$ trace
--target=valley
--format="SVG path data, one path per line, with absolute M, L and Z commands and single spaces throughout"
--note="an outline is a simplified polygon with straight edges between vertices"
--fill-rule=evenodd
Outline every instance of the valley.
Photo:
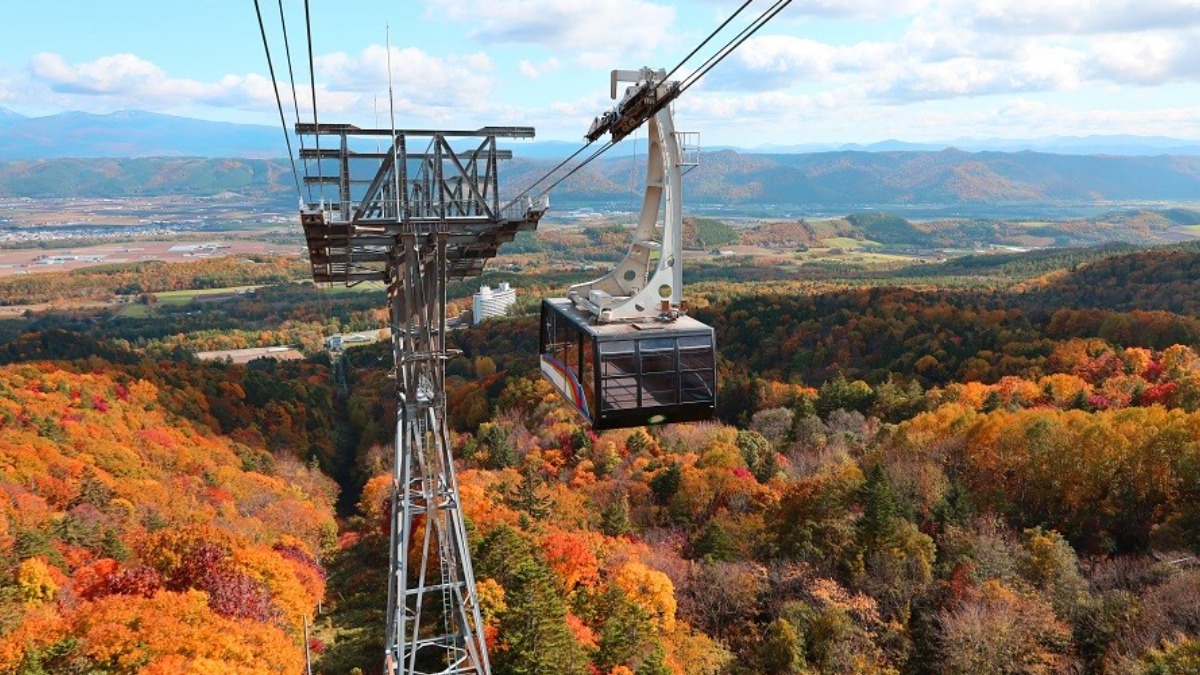
M 591 433 L 537 375 L 535 301 L 603 270 L 630 235 L 621 215 L 583 214 L 518 237 L 476 282 L 450 284 L 450 314 L 465 310 L 478 283 L 510 283 L 519 293 L 512 315 L 449 334 L 460 355 L 446 365 L 449 417 L 487 625 L 502 672 L 541 657 L 562 673 L 633 664 L 662 673 L 729 674 L 811 672 L 931 673 L 971 662 L 971 633 L 1022 620 L 1031 632 L 1008 635 L 988 667 L 1021 668 L 1019 658 L 1095 673 L 1151 673 L 1158 664 L 1189 658 L 1191 617 L 1166 601 L 1200 584 L 1193 487 L 1200 395 L 1200 251 L 1193 242 L 1137 248 L 1128 241 L 1183 238 L 1194 213 L 1175 209 L 1118 211 L 1060 221 L 914 221 L 874 211 L 826 219 L 689 218 L 685 224 L 691 312 L 717 329 L 719 377 L 718 421 Z M 210 627 L 240 621 L 239 653 L 260 665 L 268 648 L 284 669 L 302 657 L 297 636 L 308 621 L 316 672 L 349 673 L 380 668 L 379 588 L 386 571 L 389 443 L 394 417 L 386 343 L 327 352 L 326 336 L 383 328 L 381 287 L 314 288 L 298 256 L 235 256 L 115 264 L 0 278 L 0 297 L 38 305 L 0 322 L 0 412 L 4 529 L 14 581 L 0 585 L 0 629 L 17 651 L 0 653 L 0 667 L 61 671 L 71 663 L 100 663 L 118 645 L 90 626 L 135 626 L 116 609 L 127 602 L 171 625 L 182 612 L 201 613 Z M 148 477 L 186 489 L 193 511 L 178 511 L 147 491 Z M 246 484 L 305 486 L 286 511 Z M 139 641 L 142 659 L 169 659 L 176 645 Z M 168 539 L 181 549 L 179 561 L 154 556 L 154 543 Z M 538 627 L 536 642 L 512 641 L 527 624 Z M 1059 240 L 1100 246 L 1022 249 Z M 1089 625 L 1106 632 L 1100 644 L 1078 633 Z M 87 436 L 106 423 L 115 436 Z M 203 448 L 210 465 L 185 454 Z

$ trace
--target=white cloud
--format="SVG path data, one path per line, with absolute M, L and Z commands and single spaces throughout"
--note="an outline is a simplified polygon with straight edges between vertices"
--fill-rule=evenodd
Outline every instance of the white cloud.
M 233 107 L 249 110 L 274 108 L 274 96 L 268 79 L 256 74 L 242 76 L 228 75 L 215 82 L 203 82 L 191 79 L 169 77 L 165 71 L 155 64 L 132 54 L 108 55 L 82 64 L 69 64 L 59 54 L 41 53 L 31 58 L 29 65 L 30 97 L 40 96 L 37 89 L 70 99 L 105 99 L 113 104 L 162 109 L 194 103 Z
M 142 109 L 188 113 L 198 107 L 220 108 L 260 113 L 275 113 L 276 101 L 270 78 L 254 73 L 243 75 L 228 74 L 209 82 L 185 78 L 173 78 L 154 63 L 132 54 L 107 55 L 86 63 L 70 64 L 59 54 L 41 53 L 31 58 L 23 80 L 12 84 L 4 100 L 44 107 L 107 111 L 118 109 Z M 318 87 L 318 104 L 322 113 L 341 113 L 359 107 L 363 97 L 359 94 L 330 89 L 322 85 Z M 302 114 L 311 114 L 311 92 L 306 85 L 296 88 Z M 292 117 L 292 98 L 286 83 L 280 82 L 286 112 Z M 274 124 L 274 116 L 264 116 L 263 121 Z
M 1200 18 L 1200 1 L 1161 0 L 1146 8 L 1146 15 L 1129 20 L 1135 31 L 1091 34 L 1115 22 L 1090 4 L 1067 0 L 1074 14 L 1051 2 L 1052 7 L 1001 0 L 974 2 L 947 0 L 914 16 L 902 34 L 888 41 L 867 41 L 851 44 L 832 44 L 791 35 L 767 35 L 750 40 L 706 77 L 702 86 L 710 91 L 783 92 L 801 89 L 814 96 L 820 89 L 837 90 L 861 88 L 868 100 L 899 103 L 1045 92 L 1061 92 L 1108 84 L 1134 84 L 1145 87 L 1200 79 L 1200 30 L 1154 28 L 1180 13 L 1183 6 L 1195 7 Z M 1114 0 L 1101 0 L 1097 3 L 1119 15 L 1130 14 L 1132 5 Z M 1036 25 L 1038 29 L 1008 30 L 996 23 L 1002 20 L 1010 27 Z M 1055 32 L 1068 29 L 1080 29 L 1081 35 Z
M 1011 55 L 1005 59 L 964 56 L 932 61 L 910 58 L 904 59 L 881 71 L 871 87 L 875 97 L 896 101 L 913 101 L 1027 92 L 1043 92 L 1069 90 L 1079 87 L 1085 55 L 1071 49 L 1030 43 L 1013 45 Z
M 1196 0 L 1055 0 L 1048 2 L 1032 2 L 1028 0 L 945 0 L 939 7 L 962 28 L 989 32 L 1026 35 L 1039 34 L 1073 34 L 1123 33 L 1151 30 L 1187 28 L 1200 25 L 1200 2 Z
M 1004 101 L 993 107 L 965 110 L 934 109 L 920 112 L 915 118 L 919 124 L 935 132 L 925 136 L 945 139 L 955 136 L 1033 138 L 1060 135 L 1084 136 L 1089 135 L 1121 135 L 1125 134 L 1190 138 L 1200 137 L 1200 106 L 1167 108 L 1148 110 L 1125 110 L 1113 107 L 1077 107 L 1026 98 L 1017 98 Z
M 829 18 L 850 18 L 874 20 L 910 14 L 920 10 L 930 3 L 926 0 L 801 0 L 792 4 L 780 13 L 781 17 L 791 14 Z
M 476 27 L 470 33 L 471 37 L 487 44 L 539 45 L 546 48 L 569 50 L 588 67 L 608 68 L 618 67 L 622 58 L 649 53 L 668 41 L 676 17 L 674 7 L 642 0 L 611 0 L 604 2 L 585 0 L 426 0 L 427 16 L 467 22 Z
M 897 45 L 877 42 L 865 42 L 847 46 L 835 46 L 800 37 L 780 35 L 769 35 L 748 40 L 732 56 L 715 67 L 705 79 L 706 88 L 714 90 L 760 91 L 782 89 L 803 82 L 816 82 L 832 80 L 837 75 L 864 73 L 884 67 L 898 51 Z
M 1160 33 L 1115 37 L 1106 37 L 1096 42 L 1094 49 L 1094 56 L 1089 66 L 1089 74 L 1095 77 L 1121 83 L 1152 85 L 1181 80 L 1195 80 L 1200 72 L 1200 50 L 1196 46 L 1199 35 L 1165 35 Z
M 526 59 L 521 60 L 518 64 L 518 71 L 527 78 L 536 79 L 557 72 L 561 67 L 561 63 L 557 57 L 552 57 L 540 63 L 535 63 Z
M 396 98 L 434 107 L 467 106 L 488 95 L 495 83 L 489 74 L 494 68 L 491 59 L 483 53 L 437 57 L 417 48 L 403 48 L 391 47 L 392 87 Z M 326 83 L 330 91 L 368 93 L 386 92 L 388 88 L 388 49 L 380 45 L 370 45 L 355 57 L 339 52 L 318 57 L 316 61 L 317 80 Z
M 94 95 L 111 95 L 142 91 L 167 85 L 173 88 L 191 89 L 200 84 L 189 80 L 170 81 L 165 72 L 154 64 L 131 54 L 119 54 L 102 57 L 94 61 L 77 65 L 69 65 L 59 54 L 39 53 L 30 58 L 29 68 L 34 77 L 49 84 L 52 90 L 60 93 Z

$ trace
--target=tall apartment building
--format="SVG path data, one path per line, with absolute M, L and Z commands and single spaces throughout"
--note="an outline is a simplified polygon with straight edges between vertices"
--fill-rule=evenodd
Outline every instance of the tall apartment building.
M 496 290 L 486 285 L 480 287 L 479 291 L 473 295 L 472 320 L 473 324 L 477 324 L 487 318 L 505 315 L 510 307 L 516 302 L 516 293 L 507 282 L 501 282 Z

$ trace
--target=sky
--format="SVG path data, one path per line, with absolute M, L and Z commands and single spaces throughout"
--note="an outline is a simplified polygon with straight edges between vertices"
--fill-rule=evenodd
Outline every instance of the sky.
M 1200 140 L 1200 0 L 797 0 L 683 95 L 676 104 L 677 129 L 700 132 L 701 144 L 746 146 L 832 143 L 1137 134 Z M 592 118 L 613 104 L 609 97 L 609 71 L 649 66 L 671 70 L 742 3 L 728 0 L 310 0 L 318 120 L 389 127 L 388 33 L 391 46 L 391 80 L 397 127 L 454 129 L 496 125 L 534 125 L 539 140 L 580 141 Z M 48 0 L 9 4 L 0 49 L 0 106 L 31 117 L 75 110 L 97 113 L 134 109 L 215 120 L 278 125 L 278 113 L 252 0 Z M 302 120 L 312 115 L 303 0 L 282 0 Z M 279 0 L 260 0 L 289 123 L 295 116 L 281 31 Z M 770 5 L 770 0 L 753 0 L 707 48 L 677 71 L 684 76 Z

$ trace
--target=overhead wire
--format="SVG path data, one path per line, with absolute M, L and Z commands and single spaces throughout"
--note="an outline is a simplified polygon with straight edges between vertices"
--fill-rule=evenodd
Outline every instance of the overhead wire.
M 699 68 L 683 80 L 675 96 L 680 95 L 692 86 L 790 4 L 792 0 L 778 0 L 701 64 Z M 317 111 L 315 76 L 315 60 L 313 54 L 312 26 L 309 0 L 305 0 L 305 14 L 314 132 L 319 130 Z M 754 1 L 745 0 L 740 6 L 667 73 L 666 80 L 676 72 L 722 31 Z M 530 193 L 591 146 L 594 141 L 588 141 L 549 171 L 544 174 L 508 202 L 506 208 Z M 535 198 L 542 197 L 615 145 L 613 141 L 608 141 L 579 164 L 538 193 Z M 324 198 L 324 184 L 320 154 L 320 133 L 314 133 L 317 158 L 316 162 L 322 202 Z M 263 29 L 264 48 L 268 51 L 268 64 L 271 69 L 273 84 L 275 80 L 267 46 L 265 29 Z M 282 104 L 276 87 L 276 97 L 283 125 Z M 295 103 L 299 119 L 298 98 Z M 258 19 L 262 28 L 261 11 Z M 290 136 L 287 140 L 290 154 Z M 255 0 L 256 12 L 259 0 Z M 285 49 L 287 44 L 285 26 Z M 291 64 L 289 51 L 289 73 Z M 295 88 L 293 84 L 293 94 L 295 98 Z M 297 178 L 297 191 L 300 192 Z
M 682 81 L 677 97 L 693 86 L 706 74 L 727 57 L 793 1 L 791 0 L 777 0 L 774 4 L 748 25 L 723 47 L 711 56 L 693 73 Z
M 594 141 L 589 141 L 582 146 L 552 169 L 526 188 L 507 203 L 504 208 L 507 208 L 518 201 L 522 197 L 526 195 L 543 182 L 589 147 Z
M 745 0 L 745 2 L 736 10 L 685 57 L 663 78 L 665 82 L 701 49 L 718 34 L 735 18 L 747 7 L 750 5 L 753 0 Z
M 307 41 L 308 60 L 310 79 L 314 133 L 314 140 L 317 158 L 316 162 L 319 186 L 318 190 L 321 196 L 321 202 L 324 203 L 324 183 L 320 147 L 320 137 L 317 110 L 317 99 L 315 79 L 315 63 L 313 47 L 311 14 L 309 0 L 305 0 L 304 4 Z
M 540 192 L 533 198 L 537 199 L 540 198 L 548 193 L 564 181 L 569 178 L 616 144 L 611 140 L 606 142 L 604 146 L 594 152 L 586 159 L 577 166 Z
M 300 124 L 300 113 L 296 88 L 292 57 L 290 51 L 290 47 L 283 4 L 283 0 L 278 0 L 278 7 L 289 77 L 289 84 L 292 94 L 296 123 Z M 304 135 L 297 135 L 301 158 L 306 175 L 308 171 L 308 163 L 304 156 Z M 312 203 L 312 191 L 311 184 L 307 185 L 308 201 Z
M 684 79 L 674 97 L 677 97 L 693 86 L 704 76 L 790 4 L 793 0 L 778 0 L 744 28 L 723 46 L 711 55 L 691 74 Z M 670 71 L 664 81 L 677 71 L 717 35 L 754 0 L 746 0 L 738 9 L 715 29 L 694 49 Z M 604 146 L 594 152 L 577 166 L 537 194 L 535 198 L 540 198 L 616 144 L 609 140 Z M 565 160 L 545 174 L 511 201 L 509 205 L 514 203 L 550 177 L 591 145 L 593 141 L 589 141 Z
M 742 5 L 729 16 L 671 70 L 663 80 L 667 80 L 700 50 L 717 35 L 748 6 L 754 1 L 752 0 L 745 0 Z M 585 150 L 594 142 L 589 140 L 573 153 L 508 202 L 505 208 L 514 204 L 522 197 L 526 195 Z M 545 194 L 544 190 L 539 197 Z
M 254 0 L 254 3 L 264 50 L 282 127 L 296 189 L 298 200 L 303 200 L 303 194 L 300 186 L 299 177 L 289 134 L 288 134 L 284 112 L 269 46 L 267 35 L 260 6 L 259 0 Z

